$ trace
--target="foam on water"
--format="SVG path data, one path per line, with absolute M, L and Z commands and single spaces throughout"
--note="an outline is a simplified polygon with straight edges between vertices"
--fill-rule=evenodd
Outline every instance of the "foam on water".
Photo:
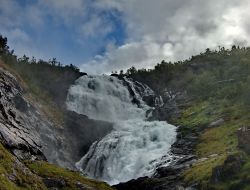
M 114 77 L 106 76 L 84 76 L 77 80 L 75 85 L 70 88 L 67 100 L 67 105 L 68 109 L 87 116 L 93 119 L 108 121 L 114 123 L 114 130 L 109 134 L 99 141 L 92 144 L 87 154 L 83 156 L 81 160 L 76 163 L 77 168 L 91 177 L 97 179 L 105 181 L 111 184 L 115 184 L 120 182 L 124 182 L 139 177 L 152 175 L 157 167 L 164 164 L 167 165 L 172 157 L 168 152 L 172 144 L 175 140 L 176 132 L 176 127 L 165 122 L 161 121 L 147 121 L 146 112 L 150 108 L 140 100 L 141 104 L 140 108 L 135 104 L 132 103 L 132 98 L 126 85 L 120 80 Z M 140 99 L 140 94 L 135 91 L 135 96 Z M 134 88 L 132 81 L 131 88 Z

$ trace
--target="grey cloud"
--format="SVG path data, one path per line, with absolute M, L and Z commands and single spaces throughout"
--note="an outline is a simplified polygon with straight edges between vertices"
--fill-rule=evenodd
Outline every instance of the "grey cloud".
M 7 28 L 15 26 L 19 26 L 22 22 L 22 15 L 21 10 L 19 6 L 15 1 L 11 0 L 1 0 L 0 3 L 0 22 L 1 28 Z
M 72 21 L 70 20 L 75 17 L 79 17 L 84 15 L 86 10 L 85 11 L 86 5 L 86 0 L 61 0 L 57 1 L 53 0 L 39 0 L 38 5 L 39 6 L 45 7 L 48 12 L 49 13 L 53 16 L 57 16 L 63 19 L 66 22 Z
M 192 0 L 188 1 L 184 0 L 158 0 L 154 1 L 150 0 L 122 0 L 118 3 L 114 0 L 104 1 L 98 0 L 98 8 L 109 10 L 115 9 L 120 11 L 123 16 L 123 20 L 126 25 L 128 37 L 126 44 L 112 50 L 108 50 L 105 55 L 88 63 L 83 65 L 82 69 L 88 72 L 93 73 L 109 72 L 113 70 L 125 69 L 133 65 L 139 68 L 152 68 L 158 62 L 163 59 L 174 61 L 188 58 L 193 55 L 199 53 L 207 48 L 216 48 L 219 46 L 224 46 L 228 47 L 234 44 L 249 45 L 250 36 L 248 24 L 244 24 L 249 17 L 248 8 L 250 3 L 246 0 L 241 1 L 231 0 L 232 1 L 224 0 L 212 0 L 208 1 Z
M 0 21 L 1 27 L 0 32 L 4 31 L 8 33 L 18 30 L 20 26 L 28 22 L 33 28 L 42 27 L 44 18 L 49 15 L 56 21 L 60 23 L 62 22 L 72 28 L 76 40 L 82 43 L 89 38 L 96 38 L 101 41 L 108 34 L 115 29 L 111 21 L 103 15 L 101 16 L 102 11 L 118 11 L 125 26 L 127 37 L 123 45 L 118 47 L 107 45 L 106 52 L 102 55 L 97 55 L 93 60 L 86 63 L 81 66 L 82 70 L 92 73 L 107 73 L 113 70 L 126 69 L 133 65 L 139 68 L 150 68 L 163 59 L 173 61 L 185 59 L 208 48 L 216 48 L 219 46 L 225 46 L 229 47 L 233 44 L 245 45 L 249 45 L 250 37 L 249 10 L 250 4 L 249 0 L 211 0 L 207 1 L 197 0 L 135 0 L 97 0 L 93 1 L 89 0 L 62 0 L 58 1 L 50 0 L 42 0 L 20 9 L 20 7 L 16 0 L 0 0 L 1 4 L 0 9 Z M 28 46 L 23 42 L 19 44 L 20 48 L 23 44 L 25 50 Z

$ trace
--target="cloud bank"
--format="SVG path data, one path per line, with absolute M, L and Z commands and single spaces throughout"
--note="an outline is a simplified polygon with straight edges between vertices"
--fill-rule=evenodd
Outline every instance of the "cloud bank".
M 132 66 L 139 68 L 152 68 L 158 62 L 164 59 L 170 61 L 174 61 L 186 59 L 195 54 L 199 53 L 207 48 L 218 48 L 218 46 L 224 46 L 229 47 L 234 44 L 244 46 L 249 45 L 250 31 L 249 13 L 248 8 L 250 4 L 249 1 L 244 1 L 224 0 L 218 1 L 212 0 L 208 1 L 192 0 L 188 1 L 182 0 L 158 0 L 154 1 L 148 0 L 122 0 L 118 2 L 114 0 L 104 1 L 100 0 L 96 2 L 96 6 L 102 9 L 111 10 L 119 10 L 123 16 L 123 20 L 126 25 L 126 30 L 128 37 L 123 45 L 107 49 L 104 55 L 97 56 L 92 60 L 81 67 L 84 70 L 91 73 L 96 73 L 109 72 L 113 70 L 126 69 Z
M 0 32 L 8 37 L 12 47 L 15 49 L 18 55 L 27 54 L 47 59 L 54 56 L 63 62 L 76 64 L 80 67 L 82 71 L 92 74 L 110 73 L 112 71 L 126 69 L 132 66 L 139 68 L 152 68 L 154 65 L 162 60 L 173 61 L 182 60 L 199 53 L 207 48 L 215 49 L 221 46 L 229 47 L 233 45 L 248 46 L 250 42 L 250 13 L 248 10 L 250 3 L 248 0 L 212 0 L 208 1 L 194 0 L 119 0 L 62 0 L 58 1 L 52 0 L 38 0 L 34 1 L 26 0 L 22 1 L 14 0 L 0 0 L 0 23 L 1 25 Z

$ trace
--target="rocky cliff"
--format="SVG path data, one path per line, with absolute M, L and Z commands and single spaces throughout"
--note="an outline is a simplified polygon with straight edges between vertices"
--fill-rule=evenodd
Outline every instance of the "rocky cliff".
M 60 189 L 64 188 L 69 189 L 111 189 L 104 183 L 96 182 L 92 180 L 88 180 L 77 173 L 54 166 L 47 163 L 48 162 L 56 164 L 65 168 L 74 168 L 74 164 L 93 142 L 105 135 L 113 127 L 108 123 L 91 120 L 84 116 L 79 115 L 73 112 L 62 110 L 64 117 L 64 121 L 62 126 L 55 125 L 53 121 L 42 111 L 41 106 L 38 102 L 31 101 L 26 95 L 24 89 L 19 81 L 11 74 L 7 71 L 0 68 L 0 140 L 1 144 L 0 161 L 0 171 L 2 175 L 0 178 L 0 189 L 19 189 L 23 188 L 30 189 Z
M 45 156 L 42 150 L 42 143 L 39 131 L 43 129 L 45 130 L 51 125 L 49 122 L 45 121 L 41 114 L 23 97 L 23 91 L 17 80 L 8 72 L 1 69 L 0 74 L 1 81 L 0 82 L 0 90 L 1 98 L 0 96 L 1 121 L 0 126 L 1 142 L 15 155 L 20 159 L 39 159 L 46 160 Z

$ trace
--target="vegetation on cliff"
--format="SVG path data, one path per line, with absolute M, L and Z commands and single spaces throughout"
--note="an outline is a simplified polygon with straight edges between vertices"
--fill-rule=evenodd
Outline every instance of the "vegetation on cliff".
M 64 104 L 67 94 L 68 87 L 78 78 L 83 75 L 77 67 L 71 64 L 69 65 L 63 65 L 54 58 L 48 61 L 40 60 L 36 60 L 34 57 L 30 58 L 24 55 L 23 57 L 19 58 L 15 55 L 13 50 L 10 50 L 7 44 L 7 38 L 5 38 L 0 35 L 0 66 L 5 68 L 17 77 L 22 84 L 25 88 L 26 94 L 33 102 L 38 102 L 45 113 L 59 125 L 63 122 L 61 110 L 64 106 Z
M 125 74 L 134 78 L 134 79 L 147 84 L 161 95 L 166 102 L 173 98 L 181 111 L 180 117 L 170 122 L 182 125 L 181 132 L 182 136 L 188 135 L 192 133 L 199 133 L 199 139 L 194 151 L 198 157 L 199 161 L 183 173 L 183 177 L 188 185 L 197 184 L 200 189 L 249 189 L 250 180 L 249 169 L 250 160 L 248 155 L 238 148 L 237 130 L 244 126 L 249 126 L 250 120 L 250 98 L 249 100 L 250 90 L 249 86 L 250 78 L 250 48 L 241 48 L 234 46 L 230 49 L 220 48 L 219 51 L 212 51 L 208 49 L 204 52 L 187 60 L 174 63 L 162 61 L 162 63 L 156 65 L 154 69 L 143 69 L 137 70 L 133 67 L 127 70 Z M 228 159 L 233 155 L 241 160 L 242 162 L 235 161 L 228 166 Z M 224 173 L 231 173 L 227 175 Z

